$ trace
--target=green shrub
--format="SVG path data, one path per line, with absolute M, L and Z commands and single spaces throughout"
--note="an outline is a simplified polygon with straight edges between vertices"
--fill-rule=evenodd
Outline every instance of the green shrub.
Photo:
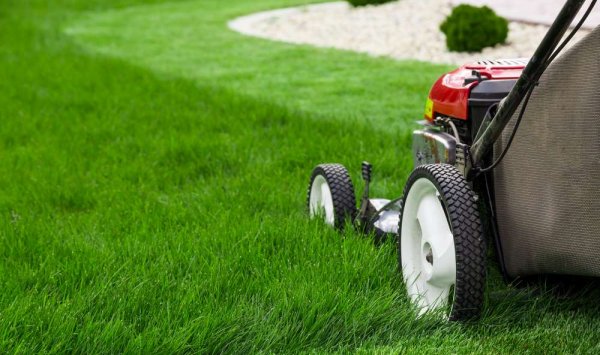
M 373 5 L 377 5 L 392 1 L 395 1 L 393 0 L 347 0 L 352 6 L 356 7 L 360 6 Z
M 498 44 L 505 43 L 508 33 L 508 21 L 502 17 L 498 16 L 493 10 L 486 6 L 478 7 L 463 4 L 454 8 L 452 12 L 440 26 L 441 31 L 446 35 L 446 42 L 447 46 L 450 51 L 465 52 L 480 52 L 484 47 L 494 46 Z

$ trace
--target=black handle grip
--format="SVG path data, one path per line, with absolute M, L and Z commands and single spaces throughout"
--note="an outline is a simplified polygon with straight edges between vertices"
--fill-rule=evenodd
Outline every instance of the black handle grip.
M 369 162 L 365 161 L 363 162 L 362 163 L 362 177 L 365 181 L 369 181 L 371 180 L 372 166 Z

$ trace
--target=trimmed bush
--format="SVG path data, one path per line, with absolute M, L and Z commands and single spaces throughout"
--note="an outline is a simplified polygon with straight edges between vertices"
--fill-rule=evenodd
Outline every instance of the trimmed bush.
M 355 7 L 361 6 L 372 5 L 377 5 L 389 2 L 395 0 L 347 0 L 348 3 Z
M 479 7 L 463 4 L 454 8 L 452 12 L 440 26 L 441 31 L 446 35 L 446 43 L 449 50 L 459 52 L 480 52 L 483 48 L 497 45 L 505 42 L 508 35 L 508 21 L 502 17 L 498 16 L 493 10 L 486 6 Z

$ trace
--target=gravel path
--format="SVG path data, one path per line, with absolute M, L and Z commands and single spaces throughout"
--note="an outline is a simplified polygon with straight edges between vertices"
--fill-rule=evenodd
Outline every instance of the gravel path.
M 444 36 L 439 29 L 439 25 L 452 10 L 451 0 L 401 0 L 382 5 L 353 8 L 345 2 L 335 2 L 266 12 L 238 18 L 229 23 L 230 28 L 245 34 L 285 42 L 343 49 L 366 53 L 376 56 L 386 56 L 398 59 L 413 59 L 437 63 L 460 64 L 480 59 L 518 58 L 531 56 L 547 29 L 546 25 L 535 25 L 516 22 L 510 22 L 510 31 L 507 44 L 485 49 L 480 53 L 456 53 L 447 51 Z M 581 30 L 576 39 L 581 38 L 587 31 Z

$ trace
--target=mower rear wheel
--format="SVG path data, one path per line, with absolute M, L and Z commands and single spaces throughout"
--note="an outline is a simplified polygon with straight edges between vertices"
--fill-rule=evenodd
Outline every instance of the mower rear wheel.
M 356 201 L 353 184 L 347 170 L 343 165 L 337 164 L 321 164 L 314 168 L 311 176 L 308 189 L 307 204 L 308 211 L 311 218 L 322 218 L 325 223 L 337 229 L 342 229 L 347 221 L 352 221 L 356 214 Z
M 465 321 L 479 316 L 483 304 L 486 273 L 485 254 L 486 250 L 482 227 L 477 207 L 475 195 L 460 172 L 453 166 L 444 164 L 418 166 L 410 176 L 405 188 L 399 227 L 398 249 L 399 263 L 410 300 L 415 304 L 420 315 L 432 311 L 442 314 L 450 320 Z

